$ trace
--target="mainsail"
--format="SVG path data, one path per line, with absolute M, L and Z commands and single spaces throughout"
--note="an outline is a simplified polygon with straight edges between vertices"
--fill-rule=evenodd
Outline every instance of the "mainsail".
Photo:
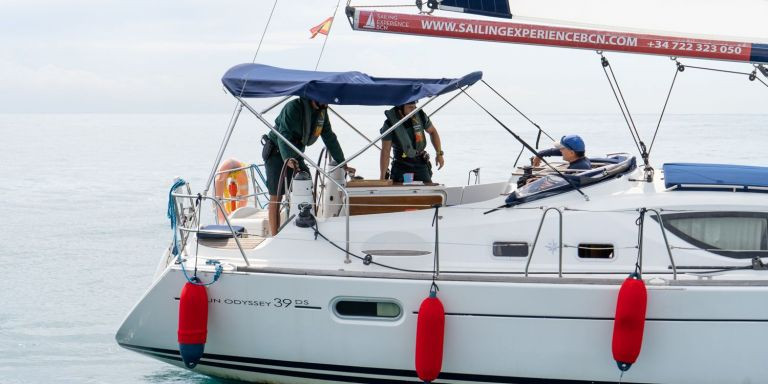
M 527 23 L 438 16 L 427 14 L 405 14 L 350 7 L 347 13 L 353 28 L 357 30 L 488 41 L 576 48 L 604 51 L 613 51 L 758 63 L 768 63 L 768 34 L 760 18 L 768 13 L 768 0 L 742 0 L 750 4 L 750 8 L 741 10 L 743 22 L 714 19 L 717 8 L 709 7 L 713 2 L 670 1 L 666 3 L 653 0 L 644 3 L 661 13 L 681 4 L 702 4 L 698 8 L 690 10 L 690 20 L 683 18 L 676 24 L 667 17 L 646 18 L 636 15 L 644 23 L 627 16 L 611 18 L 597 4 L 605 4 L 611 11 L 609 3 L 629 4 L 625 1 L 609 2 L 596 0 L 568 1 L 572 9 L 574 4 L 592 4 L 593 8 L 582 10 L 582 17 L 567 16 L 562 9 L 549 8 L 554 18 L 544 18 L 545 12 L 539 9 L 543 5 L 556 6 L 564 1 L 537 1 L 538 7 L 523 7 L 532 1 L 500 1 L 508 5 L 512 3 L 511 20 L 527 20 Z M 437 9 L 501 17 L 506 9 L 499 1 L 485 0 L 446 0 L 441 2 L 427 2 Z M 620 28 L 606 24 L 610 20 L 626 20 L 628 27 Z M 515 12 L 518 7 L 533 16 L 522 16 Z

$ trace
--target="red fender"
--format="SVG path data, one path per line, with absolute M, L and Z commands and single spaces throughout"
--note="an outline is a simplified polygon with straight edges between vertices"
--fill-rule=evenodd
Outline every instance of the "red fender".
M 415 362 L 415 366 L 417 374 L 420 380 L 428 383 L 436 379 L 440 373 L 442 365 L 445 315 L 444 308 L 441 302 L 436 296 L 436 291 L 431 291 L 429 297 L 423 300 L 418 313 L 416 341 Z
M 619 291 L 617 302 L 612 341 L 612 351 L 614 359 L 621 371 L 626 371 L 637 359 L 641 351 L 647 304 L 647 291 L 643 281 L 637 274 L 631 274 L 624 282 Z
M 205 343 L 207 338 L 208 304 L 207 292 L 205 286 L 200 285 L 187 282 L 181 291 L 179 307 L 178 338 L 179 347 L 182 359 L 188 368 L 194 368 L 202 357 Z

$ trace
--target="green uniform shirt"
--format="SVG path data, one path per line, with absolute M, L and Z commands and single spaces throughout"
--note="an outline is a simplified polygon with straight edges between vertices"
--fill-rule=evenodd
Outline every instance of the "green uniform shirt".
M 345 160 L 342 150 L 335 134 L 331 129 L 331 125 L 326 110 L 315 110 L 307 99 L 299 98 L 290 101 L 283 108 L 275 121 L 276 129 L 287 139 L 302 152 L 316 141 L 318 137 L 321 137 L 332 158 L 339 164 Z M 269 132 L 269 137 L 278 147 L 283 160 L 290 158 L 296 159 L 303 163 L 301 156 L 294 151 L 273 132 Z

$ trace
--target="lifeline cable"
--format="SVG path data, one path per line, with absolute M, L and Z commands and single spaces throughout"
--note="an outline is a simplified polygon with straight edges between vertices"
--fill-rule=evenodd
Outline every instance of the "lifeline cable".
M 315 238 L 320 237 L 337 249 L 346 254 L 361 261 L 364 265 L 368 265 L 372 264 L 383 268 L 401 272 L 418 273 L 432 275 L 434 270 L 417 270 L 397 267 L 373 261 L 370 255 L 360 256 L 346 250 L 320 232 L 316 222 L 314 227 L 313 227 Z M 443 270 L 442 274 L 458 274 L 481 275 L 523 275 L 524 271 L 463 271 Z M 620 274 L 625 275 L 627 271 L 610 271 L 588 272 L 580 271 L 582 272 L 564 272 L 564 274 Z M 557 272 L 530 272 L 530 274 L 551 274 Z M 664 274 L 658 271 L 653 274 Z M 670 272 L 666 274 L 672 274 Z

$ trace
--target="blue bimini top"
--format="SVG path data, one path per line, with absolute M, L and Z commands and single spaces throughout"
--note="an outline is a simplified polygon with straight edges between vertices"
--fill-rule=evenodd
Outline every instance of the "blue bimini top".
M 665 187 L 670 188 L 674 187 L 686 189 L 706 189 L 730 187 L 739 188 L 743 190 L 768 188 L 768 167 L 764 167 L 737 165 L 717 164 L 683 163 L 669 163 L 663 165 Z
M 384 78 L 373 77 L 360 72 L 323 72 L 287 69 L 258 64 L 240 64 L 228 70 L 222 78 L 222 83 L 232 95 L 245 98 L 262 98 L 294 95 L 310 99 L 323 104 L 358 105 L 401 105 L 416 101 L 422 98 L 440 95 L 473 84 L 482 78 L 482 72 L 473 72 L 460 78 L 452 79 L 430 79 Z

